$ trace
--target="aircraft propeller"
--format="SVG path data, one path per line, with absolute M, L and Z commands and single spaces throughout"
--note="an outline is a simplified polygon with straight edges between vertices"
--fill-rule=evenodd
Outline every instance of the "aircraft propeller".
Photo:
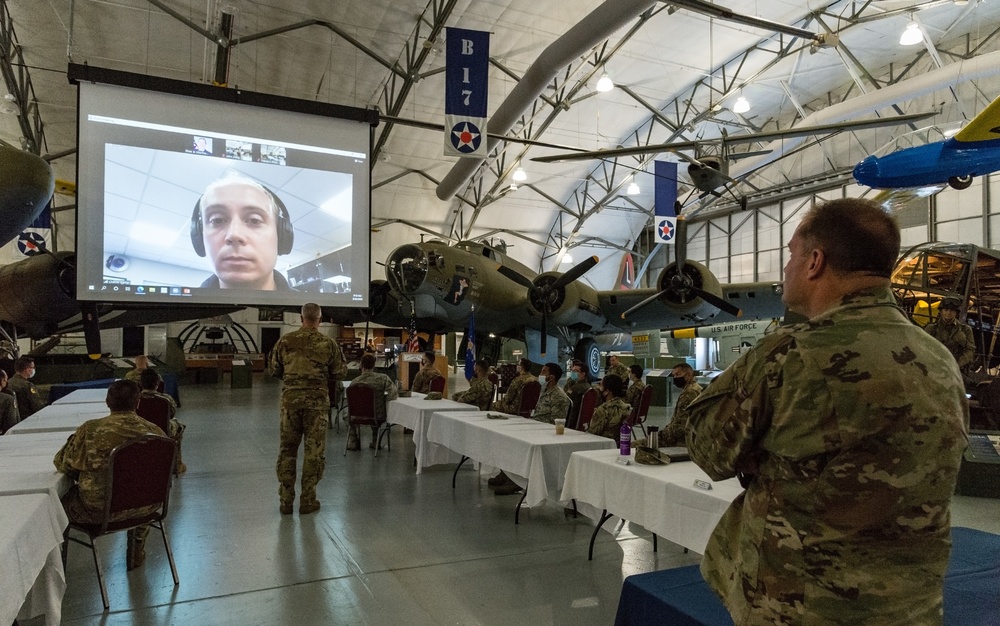
M 541 334 L 542 338 L 541 355 L 546 354 L 548 316 L 557 308 L 561 302 L 562 290 L 568 285 L 578 279 L 597 264 L 600 259 L 596 256 L 591 256 L 576 265 L 566 272 L 559 275 L 542 275 L 532 281 L 509 267 L 501 266 L 497 268 L 501 274 L 528 288 L 528 297 L 533 306 L 541 312 Z
M 688 263 L 686 255 L 686 219 L 682 216 L 677 216 L 675 239 L 675 263 L 673 268 L 668 268 L 669 274 L 662 290 L 640 302 L 622 313 L 623 320 L 655 301 L 667 296 L 671 301 L 682 304 L 700 298 L 719 309 L 738 318 L 742 312 L 739 308 L 715 294 L 700 288 L 701 276 L 696 267 Z

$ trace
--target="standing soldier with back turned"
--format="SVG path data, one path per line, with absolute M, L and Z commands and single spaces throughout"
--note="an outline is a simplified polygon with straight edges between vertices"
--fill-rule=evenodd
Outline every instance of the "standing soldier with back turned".
M 347 371 L 340 348 L 334 341 L 318 332 L 323 313 L 317 304 L 309 303 L 301 308 L 302 328 L 282 337 L 273 349 L 270 367 L 272 375 L 283 380 L 280 408 L 280 439 L 279 454 L 276 468 L 279 484 L 280 514 L 291 514 L 295 496 L 296 465 L 299 443 L 304 439 L 304 451 L 299 514 L 308 514 L 319 510 L 320 504 L 316 497 L 316 486 L 322 477 L 325 465 L 325 445 L 329 406 L 329 388 L 344 378 Z

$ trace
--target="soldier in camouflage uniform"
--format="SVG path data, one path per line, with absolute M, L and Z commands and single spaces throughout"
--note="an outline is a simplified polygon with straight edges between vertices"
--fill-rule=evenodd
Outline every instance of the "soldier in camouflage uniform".
M 34 359 L 28 356 L 21 356 L 14 362 L 15 374 L 8 380 L 8 389 L 15 394 L 20 420 L 26 419 L 45 406 L 44 402 L 35 385 L 28 380 L 35 374 L 35 364 Z
M 658 442 L 660 446 L 686 446 L 686 435 L 689 418 L 688 407 L 701 392 L 703 388 L 695 380 L 694 371 L 692 367 L 686 363 L 682 363 L 675 366 L 672 370 L 673 384 L 682 390 L 676 401 L 671 421 L 658 435 Z
M 939 316 L 937 322 L 929 324 L 925 327 L 926 332 L 942 343 L 951 353 L 962 371 L 966 371 L 973 361 L 975 353 L 975 342 L 972 330 L 970 326 L 957 319 L 960 308 L 959 300 L 949 298 L 943 301 L 939 307 Z
M 943 579 L 950 553 L 950 503 L 967 437 L 964 425 L 969 413 L 958 367 L 949 352 L 906 318 L 896 305 L 888 284 L 900 241 L 897 224 L 873 201 L 843 198 L 815 208 L 805 216 L 789 243 L 783 297 L 788 308 L 809 320 L 768 335 L 719 377 L 691 404 L 688 446 L 692 458 L 714 481 L 739 476 L 746 490 L 727 510 L 709 540 L 701 567 L 702 575 L 727 606 L 737 626 L 772 624 L 941 624 Z
M 100 523 L 104 517 L 105 503 L 111 479 L 108 465 L 111 453 L 118 446 L 136 437 L 144 435 L 164 435 L 161 429 L 135 414 L 140 394 L 140 386 L 133 381 L 122 380 L 113 382 L 109 387 L 106 402 L 112 413 L 108 416 L 87 421 L 77 428 L 53 459 L 56 470 L 69 476 L 76 484 L 61 498 L 67 515 L 73 523 Z M 128 531 L 127 546 L 127 569 L 131 570 L 142 565 L 145 558 L 144 544 L 149 529 L 146 525 Z M 112 521 L 141 516 L 155 511 L 159 507 L 154 506 L 124 511 L 114 516 Z
M 142 390 L 139 398 L 155 398 L 167 402 L 169 409 L 168 435 L 177 443 L 176 474 L 182 474 L 186 472 L 187 468 L 182 456 L 182 440 L 186 426 L 176 419 L 177 405 L 173 398 L 167 394 L 161 393 L 156 390 L 162 379 L 156 371 L 150 368 L 145 368 L 141 373 L 138 381 Z
M 633 409 L 638 408 L 641 399 L 642 393 L 646 386 L 642 380 L 643 370 L 642 366 L 638 364 L 634 364 L 628 367 L 629 374 L 627 380 L 631 383 L 628 387 L 625 394 L 625 399 Z
M 567 382 L 563 388 L 572 402 L 573 409 L 571 413 L 572 419 L 566 423 L 568 428 L 576 428 L 576 421 L 579 417 L 583 395 L 588 390 L 592 388 L 592 386 L 588 379 L 587 371 L 585 363 L 580 360 L 573 360 L 571 364 Z
M 544 382 L 541 393 L 532 415 L 532 419 L 553 424 L 555 419 L 566 419 L 572 403 L 569 397 L 558 384 L 562 374 L 562 368 L 557 363 L 548 363 L 543 366 L 539 379 L 539 383 Z
M 270 367 L 272 375 L 283 380 L 280 408 L 280 444 L 276 471 L 279 483 L 280 513 L 291 514 L 295 495 L 296 465 L 299 443 L 304 440 L 304 449 L 299 514 L 307 514 L 319 510 L 320 504 L 316 497 L 316 486 L 322 477 L 325 465 L 325 449 L 330 385 L 336 385 L 346 376 L 347 370 L 340 348 L 334 341 L 318 332 L 322 316 L 321 307 L 310 302 L 301 309 L 302 328 L 282 336 L 273 350 Z
M 470 388 L 466 391 L 455 394 L 454 401 L 475 405 L 481 410 L 487 410 L 492 399 L 494 391 L 493 385 L 488 378 L 489 363 L 486 360 L 480 359 L 475 361 L 474 368 L 474 376 L 470 381 Z
M 149 364 L 148 357 L 144 355 L 138 355 L 133 360 L 136 369 L 131 370 L 124 375 L 124 378 L 141 384 L 140 379 L 143 372 L 149 369 Z
M 360 360 L 361 373 L 351 381 L 351 386 L 358 385 L 371 387 L 375 393 L 375 411 L 376 419 L 380 422 L 384 422 L 387 416 L 386 409 L 387 402 L 398 398 L 398 392 L 395 383 L 385 374 L 374 372 L 376 360 L 374 354 L 364 354 Z M 359 426 L 353 425 L 349 429 L 347 449 L 354 451 L 360 450 Z M 376 440 L 378 431 L 378 426 L 372 426 L 372 441 L 369 447 L 374 448 L 377 444 Z
M 602 380 L 600 386 L 600 393 L 604 400 L 600 406 L 595 410 L 588 427 L 588 432 L 617 440 L 620 435 L 621 423 L 631 414 L 631 408 L 623 398 L 625 389 L 623 380 L 615 374 L 608 374 Z
M 610 355 L 609 360 L 609 365 L 606 369 L 605 376 L 610 375 L 614 375 L 620 378 L 623 383 L 628 380 L 628 369 L 625 365 L 621 363 L 617 355 Z
M 503 398 L 498 402 L 496 407 L 499 411 L 516 415 L 519 411 L 524 384 L 536 380 L 536 377 L 531 374 L 530 370 L 531 362 L 527 358 L 523 358 L 518 361 L 517 368 L 518 375 L 512 380 L 505 393 Z
M 0 435 L 4 434 L 5 432 L 20 421 L 19 415 L 15 398 L 12 392 L 7 392 L 8 377 L 5 371 L 0 368 Z
M 433 379 L 443 376 L 433 365 L 436 359 L 436 354 L 432 351 L 428 351 L 423 354 L 421 361 L 421 368 L 411 381 L 410 388 L 411 391 L 425 394 L 431 391 L 430 384 Z

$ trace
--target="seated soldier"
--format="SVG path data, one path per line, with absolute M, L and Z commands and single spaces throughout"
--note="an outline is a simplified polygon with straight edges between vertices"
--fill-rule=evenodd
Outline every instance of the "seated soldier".
M 421 360 L 421 368 L 411 381 L 410 388 L 411 391 L 425 394 L 431 391 L 430 385 L 432 380 L 442 376 L 440 372 L 433 366 L 437 355 L 432 351 L 428 351 L 423 353 Z
M 149 368 L 149 363 L 147 355 L 139 355 L 134 357 L 133 361 L 135 368 L 124 375 L 125 379 L 134 381 L 139 383 L 141 374 Z
M 45 403 L 37 388 L 29 379 L 35 375 L 35 360 L 29 356 L 21 356 L 14 362 L 15 374 L 8 380 L 8 390 L 13 392 L 17 403 L 18 413 L 21 420 L 26 419 L 45 406 Z
M 379 422 L 386 420 L 386 405 L 388 401 L 395 400 L 398 396 L 397 387 L 386 374 L 374 372 L 376 359 L 374 354 L 364 354 L 360 360 L 361 373 L 351 381 L 351 386 L 358 385 L 370 387 L 374 390 L 375 400 L 374 405 L 376 418 Z M 358 426 L 353 425 L 349 428 L 347 450 L 356 451 L 360 450 L 360 438 Z M 369 448 L 375 448 L 378 426 L 372 426 L 372 439 Z
M 16 400 L 13 393 L 8 390 L 8 378 L 7 374 L 4 370 L 0 369 L 0 436 L 20 421 Z
M 564 390 L 572 401 L 572 420 L 567 422 L 567 427 L 576 428 L 576 420 L 580 412 L 583 395 L 588 390 L 592 388 L 587 372 L 586 365 L 582 360 L 574 359 L 571 364 L 567 382 L 564 387 Z
M 629 368 L 629 380 L 630 384 L 625 393 L 625 401 L 635 410 L 639 405 L 643 391 L 647 385 L 642 380 L 643 370 L 642 366 L 638 364 L 632 364 Z
M 551 362 L 544 365 L 538 379 L 542 387 L 540 396 L 532 414 L 532 418 L 539 421 L 550 423 L 554 423 L 555 419 L 566 419 L 572 403 L 569 397 L 558 384 L 562 374 L 562 368 L 557 364 Z
M 527 383 L 537 379 L 531 374 L 530 370 L 531 362 L 528 358 L 523 358 L 518 361 L 516 368 L 517 375 L 510 383 L 504 396 L 497 404 L 496 409 L 504 413 L 517 414 L 519 410 L 521 402 L 523 386 Z
M 173 398 L 166 394 L 156 391 L 161 379 L 158 373 L 150 367 L 142 371 L 139 379 L 139 383 L 142 389 L 140 398 L 158 398 L 166 401 L 169 405 L 169 430 L 168 435 L 177 442 L 177 453 L 176 474 L 186 473 L 186 465 L 183 461 L 181 443 L 186 426 L 175 418 L 177 406 Z
M 475 405 L 481 410 L 487 410 L 491 401 L 494 390 L 492 383 L 488 378 L 489 368 L 488 362 L 484 359 L 475 360 L 474 369 L 474 376 L 470 381 L 470 387 L 467 391 L 456 393 L 453 399 L 458 402 Z
M 604 400 L 600 406 L 595 410 L 588 428 L 588 432 L 617 440 L 620 434 L 621 423 L 630 415 L 631 408 L 623 398 L 624 392 L 624 383 L 621 378 L 613 374 L 608 374 L 602 380 L 600 386 L 600 393 Z
M 104 515 L 106 495 L 110 485 L 109 463 L 111 452 L 120 445 L 141 435 L 164 435 L 161 429 L 138 416 L 135 411 L 138 405 L 141 389 L 134 381 L 120 380 L 111 384 L 107 392 L 106 403 L 111 412 L 107 417 L 85 421 L 70 437 L 54 458 L 55 469 L 76 482 L 61 499 L 67 514 L 72 522 L 85 524 L 100 523 Z M 127 569 L 131 570 L 141 566 L 145 558 L 144 543 L 150 527 L 142 526 L 128 531 L 127 550 Z M 155 504 L 149 511 L 144 508 L 125 511 L 111 520 L 141 516 L 157 510 Z

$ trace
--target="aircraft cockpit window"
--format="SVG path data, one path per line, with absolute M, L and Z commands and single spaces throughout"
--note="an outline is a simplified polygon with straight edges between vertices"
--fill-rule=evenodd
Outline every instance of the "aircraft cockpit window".
M 947 124 L 930 126 L 896 136 L 873 153 L 880 158 L 899 150 L 920 146 L 949 139 L 961 129 L 965 122 L 961 121 Z
M 928 289 L 935 292 L 946 291 L 964 291 L 964 284 L 968 276 L 969 261 L 949 255 L 930 252 L 921 252 L 902 260 L 897 265 L 892 276 L 892 282 L 894 286 L 905 286 L 916 289 Z

